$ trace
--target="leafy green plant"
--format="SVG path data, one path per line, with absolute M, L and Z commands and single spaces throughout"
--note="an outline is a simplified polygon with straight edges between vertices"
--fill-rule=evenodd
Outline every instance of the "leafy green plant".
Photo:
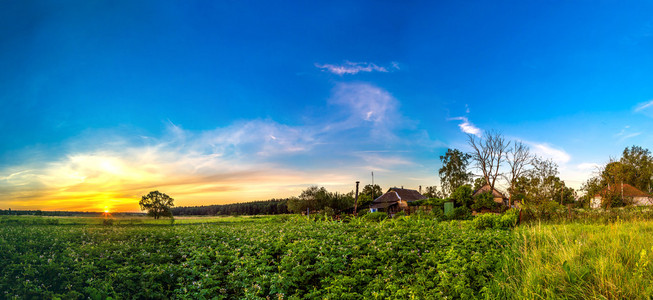
M 471 206 L 473 210 L 479 211 L 483 209 L 487 209 L 491 210 L 497 207 L 498 205 L 494 200 L 492 193 L 488 192 L 487 193 L 483 193 L 475 197 L 474 202 Z
M 366 220 L 377 221 L 377 222 L 385 219 L 389 217 L 388 216 L 387 213 L 383 212 L 373 212 L 365 215 L 364 217 Z

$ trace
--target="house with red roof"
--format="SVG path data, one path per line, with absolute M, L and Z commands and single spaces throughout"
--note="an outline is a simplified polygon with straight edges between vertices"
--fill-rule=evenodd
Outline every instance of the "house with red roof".
M 628 198 L 633 205 L 637 206 L 652 205 L 653 203 L 653 195 L 649 194 L 638 189 L 627 183 L 620 184 L 609 186 L 594 196 L 591 200 L 590 206 L 593 208 L 597 208 L 601 207 L 603 196 L 609 194 L 615 194 L 619 195 L 624 198 Z

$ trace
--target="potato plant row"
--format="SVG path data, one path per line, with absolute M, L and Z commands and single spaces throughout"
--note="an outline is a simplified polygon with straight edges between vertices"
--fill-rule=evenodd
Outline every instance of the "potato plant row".
M 0 230 L 0 298 L 35 299 L 49 298 L 78 299 L 182 298 L 203 299 L 215 298 L 220 299 L 282 299 L 459 298 L 484 297 L 500 263 L 503 251 L 509 247 L 512 238 L 509 230 L 478 230 L 468 221 L 441 222 L 406 218 L 376 222 L 357 220 L 347 223 L 332 221 L 308 221 L 297 217 L 285 221 L 171 226 L 126 226 L 4 225 Z

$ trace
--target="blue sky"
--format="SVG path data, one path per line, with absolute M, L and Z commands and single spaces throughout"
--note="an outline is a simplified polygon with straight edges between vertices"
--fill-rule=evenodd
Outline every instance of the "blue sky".
M 467 150 L 466 134 L 496 129 L 509 138 L 525 141 L 535 153 L 558 162 L 561 178 L 576 188 L 611 157 L 618 157 L 625 146 L 636 145 L 653 148 L 653 6 L 650 2 L 584 1 L 470 1 L 463 3 L 352 1 L 316 3 L 235 1 L 137 1 L 93 1 L 41 2 L 9 1 L 0 12 L 0 166 L 0 208 L 99 209 L 136 210 L 135 199 L 155 188 L 174 196 L 178 205 L 226 203 L 295 195 L 312 183 L 343 192 L 352 190 L 354 180 L 368 184 L 373 170 L 381 187 L 438 185 L 439 156 L 449 147 Z

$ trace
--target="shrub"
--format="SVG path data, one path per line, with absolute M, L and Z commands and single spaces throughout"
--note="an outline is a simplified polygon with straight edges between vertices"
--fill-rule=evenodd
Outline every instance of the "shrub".
M 472 222 L 473 226 L 477 229 L 481 229 L 494 228 L 496 223 L 497 223 L 497 216 L 491 213 L 486 213 L 484 214 L 480 214 L 474 217 L 473 221 Z
M 469 185 L 463 185 L 459 187 L 451 194 L 450 199 L 454 201 L 455 202 L 457 206 L 462 206 L 469 207 L 473 204 L 472 191 L 471 186 Z
M 483 209 L 493 209 L 498 205 L 494 200 L 492 193 L 489 192 L 478 195 L 475 199 L 474 205 L 473 203 L 471 207 L 474 210 L 479 211 Z
M 458 207 L 453 210 L 453 214 L 450 217 L 450 219 L 455 220 L 468 220 L 472 218 L 472 214 L 470 209 L 466 207 Z
M 393 217 L 396 218 L 398 218 L 406 215 L 404 211 L 399 211 L 401 212 L 395 213 Z
M 508 229 L 512 228 L 516 225 L 518 214 L 515 210 L 509 210 L 504 213 L 505 214 L 499 215 L 491 213 L 480 214 L 475 217 L 472 222 L 473 226 L 477 229 L 485 229 L 489 228 L 498 229 Z
M 513 228 L 517 224 L 519 213 L 518 211 L 514 209 L 510 209 L 500 216 L 498 223 L 495 223 L 496 228 L 505 229 Z

